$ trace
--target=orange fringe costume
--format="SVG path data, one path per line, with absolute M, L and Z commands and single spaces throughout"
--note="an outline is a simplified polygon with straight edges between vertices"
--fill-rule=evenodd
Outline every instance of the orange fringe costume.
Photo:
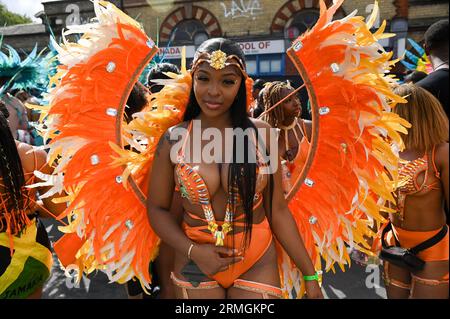
M 147 37 L 140 26 L 110 3 L 94 0 L 98 22 L 88 25 L 70 27 L 65 34 L 82 33 L 83 37 L 76 43 L 65 42 L 57 47 L 61 64 L 58 74 L 51 81 L 57 86 L 50 92 L 50 106 L 44 110 L 45 133 L 50 142 L 49 162 L 59 160 L 55 175 L 55 191 L 66 190 L 68 197 L 60 199 L 69 205 L 65 213 L 69 220 L 69 226 L 60 228 L 67 234 L 54 246 L 62 263 L 87 274 L 97 269 L 105 271 L 111 281 L 123 283 L 136 276 L 146 288 L 151 279 L 147 265 L 157 256 L 159 239 L 149 225 L 145 205 L 148 178 L 157 144 L 161 136 L 168 128 L 181 122 L 189 97 L 192 85 L 191 75 L 183 63 L 181 75 L 169 74 L 172 79 L 159 81 L 164 87 L 162 91 L 153 95 L 146 110 L 134 115 L 134 120 L 127 124 L 123 121 L 124 104 L 139 74 L 157 51 L 153 41 Z M 304 175 L 289 195 L 290 207 L 306 246 L 314 261 L 321 255 L 327 261 L 327 269 L 337 262 L 341 265 L 350 261 L 344 243 L 363 249 L 369 247 L 363 236 L 374 236 L 369 227 L 370 221 L 383 222 L 379 212 L 386 200 L 393 200 L 386 170 L 395 178 L 399 156 L 390 148 L 393 143 L 399 150 L 404 146 L 397 131 L 406 132 L 401 119 L 390 111 L 389 102 L 404 102 L 401 98 L 393 94 L 389 87 L 390 79 L 383 75 L 392 66 L 391 57 L 377 42 L 382 37 L 385 24 L 374 35 L 369 31 L 377 15 L 378 5 L 367 25 L 362 17 L 351 16 L 332 22 L 332 17 L 344 0 L 339 0 L 328 11 L 321 0 L 321 16 L 316 26 L 295 41 L 288 53 L 298 68 L 306 84 L 314 113 L 313 131 L 316 126 L 319 132 L 310 141 L 318 147 L 309 151 Z M 280 254 L 279 266 L 285 297 L 303 296 L 302 277 L 286 255 Z M 246 80 L 247 92 L 251 90 L 252 80 Z M 247 109 L 251 103 L 251 94 L 248 94 Z

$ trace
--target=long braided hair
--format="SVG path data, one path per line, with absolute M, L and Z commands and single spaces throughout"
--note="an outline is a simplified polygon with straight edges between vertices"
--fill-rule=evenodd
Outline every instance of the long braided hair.
M 264 109 L 267 110 L 278 102 L 283 98 L 282 91 L 286 89 L 287 90 L 293 90 L 293 88 L 289 82 L 274 81 L 269 83 L 264 87 L 263 96 L 263 101 Z M 263 120 L 273 127 L 278 128 L 280 123 L 284 122 L 284 111 L 282 107 L 278 106 L 269 112 L 263 115 Z M 292 98 L 299 100 L 295 94 Z
M 7 121 L 9 114 L 5 104 L 0 99 L 0 180 L 4 187 L 3 194 L 0 194 L 0 200 L 2 205 L 0 208 L 0 231 L 4 231 L 5 224 L 6 222 L 6 232 L 11 235 L 15 235 L 20 233 L 25 225 L 29 224 L 29 220 L 25 212 L 25 205 L 23 193 L 23 188 L 25 184 L 25 180 L 22 165 L 18 151 Z

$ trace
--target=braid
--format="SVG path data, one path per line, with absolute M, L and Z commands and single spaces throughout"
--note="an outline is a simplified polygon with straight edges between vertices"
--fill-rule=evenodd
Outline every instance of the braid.
M 14 235 L 19 233 L 22 229 L 24 225 L 28 224 L 28 219 L 25 213 L 25 206 L 23 198 L 23 189 L 25 182 L 22 165 L 13 136 L 12 135 L 3 111 L 3 107 L 1 107 L 0 116 L 0 175 L 7 195 L 9 195 L 7 200 L 2 199 L 3 203 L 6 207 L 6 212 L 4 206 L 0 210 L 0 219 L 5 219 L 8 227 L 7 232 Z
M 266 89 L 264 93 L 264 106 L 266 110 L 273 106 L 282 99 L 282 90 L 292 88 L 287 83 L 278 81 L 276 81 L 269 84 Z M 265 121 L 273 127 L 278 127 L 278 124 L 284 120 L 284 113 L 282 108 L 283 107 L 279 106 L 274 109 L 265 115 Z

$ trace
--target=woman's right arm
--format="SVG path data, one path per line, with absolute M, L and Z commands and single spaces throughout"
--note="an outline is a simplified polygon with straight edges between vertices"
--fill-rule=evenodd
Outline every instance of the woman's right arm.
M 170 211 L 174 190 L 174 180 L 173 165 L 170 156 L 170 149 L 172 145 L 170 139 L 170 132 L 166 131 L 159 143 L 154 157 L 147 200 L 147 212 L 151 226 L 160 238 L 164 242 L 180 253 L 186 255 L 190 246 L 193 242 L 188 239 L 182 231 L 176 218 Z

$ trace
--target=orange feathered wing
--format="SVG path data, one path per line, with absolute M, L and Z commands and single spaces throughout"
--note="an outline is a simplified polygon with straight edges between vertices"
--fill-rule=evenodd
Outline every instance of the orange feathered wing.
M 64 266 L 79 270 L 79 275 L 99 269 L 104 271 L 111 281 L 123 283 L 136 276 L 147 289 L 151 280 L 149 264 L 157 255 L 159 239 L 149 224 L 142 190 L 145 191 L 156 145 L 163 132 L 169 127 L 181 121 L 191 85 L 190 75 L 186 72 L 172 80 L 182 84 L 177 92 L 168 93 L 164 89 L 148 107 L 156 106 L 155 110 L 144 115 L 150 124 L 143 128 L 146 133 L 146 148 L 133 140 L 132 127 L 141 124 L 137 118 L 128 128 L 123 121 L 123 112 L 129 94 L 140 73 L 158 51 L 153 41 L 147 37 L 139 24 L 109 3 L 95 0 L 94 5 L 98 21 L 87 25 L 70 27 L 65 36 L 74 33 L 82 34 L 81 39 L 73 43 L 64 38 L 63 46 L 57 45 L 58 59 L 61 64 L 52 82 L 55 86 L 49 94 L 49 106 L 44 109 L 45 127 L 43 134 L 51 140 L 49 144 L 49 163 L 58 163 L 53 176 L 55 191 L 68 193 L 60 202 L 67 202 L 68 208 L 59 218 L 68 217 L 69 226 L 60 228 L 66 234 L 54 247 Z M 171 108 L 157 107 L 163 97 Z
M 403 145 L 398 131 L 406 133 L 407 122 L 390 112 L 393 104 L 405 101 L 391 92 L 392 79 L 385 75 L 393 64 L 392 53 L 387 53 L 377 41 L 390 35 L 383 34 L 385 24 L 372 35 L 370 30 L 378 10 L 378 3 L 367 23 L 360 17 L 352 14 L 340 20 L 332 21 L 333 16 L 343 1 L 336 1 L 328 10 L 322 0 L 320 18 L 314 27 L 294 41 L 288 53 L 302 76 L 308 91 L 313 111 L 313 146 L 309 151 L 307 165 L 297 187 L 289 196 L 289 206 L 310 255 L 315 263 L 317 269 L 321 269 L 321 256 L 325 261 L 326 270 L 332 269 L 336 262 L 344 270 L 343 264 L 351 264 L 346 245 L 371 254 L 368 239 L 376 235 L 369 227 L 374 223 L 378 224 L 384 220 L 379 211 L 388 211 L 385 202 L 393 200 L 390 186 L 397 175 L 398 151 Z M 300 286 L 301 274 L 290 266 L 286 255 L 280 254 L 279 262 L 286 296 L 301 296 L 305 290 Z M 302 167 L 302 163 L 298 163 L 297 167 Z

